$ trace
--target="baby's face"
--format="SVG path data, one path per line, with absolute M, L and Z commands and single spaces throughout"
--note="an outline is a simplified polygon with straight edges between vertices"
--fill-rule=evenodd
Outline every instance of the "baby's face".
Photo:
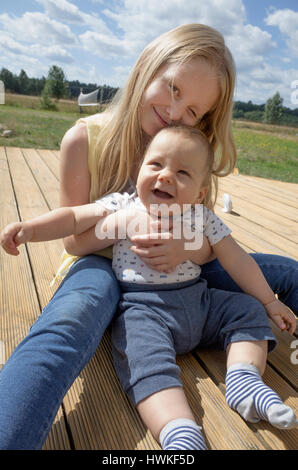
M 150 210 L 150 204 L 160 205 L 165 203 L 169 206 L 173 204 L 178 204 L 182 213 L 184 204 L 199 204 L 206 194 L 208 188 L 202 186 L 206 175 L 206 158 L 204 146 L 196 139 L 192 139 L 178 133 L 170 132 L 163 132 L 155 137 L 146 154 L 140 170 L 137 181 L 137 189 L 138 195 L 149 212 Z

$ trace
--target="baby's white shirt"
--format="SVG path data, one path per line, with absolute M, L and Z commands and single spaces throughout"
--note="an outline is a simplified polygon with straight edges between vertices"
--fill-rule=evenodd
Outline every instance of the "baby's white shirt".
M 124 238 L 113 245 L 113 254 L 112 267 L 118 280 L 121 281 L 140 284 L 166 284 L 183 282 L 192 280 L 199 277 L 201 272 L 200 266 L 188 260 L 177 266 L 173 272 L 169 273 L 162 273 L 147 267 L 139 257 L 129 249 L 133 245 L 128 238 Z M 195 207 L 191 206 L 189 211 L 183 213 L 183 220 L 180 215 L 180 223 L 188 224 L 188 234 L 192 231 L 196 231 L 207 237 L 211 246 L 217 243 L 232 232 L 214 213 L 202 205 L 196 205 Z M 96 201 L 96 202 L 110 211 L 117 211 L 121 209 L 133 208 L 147 212 L 145 207 L 136 193 L 131 194 L 125 193 L 112 193 Z M 100 227 L 101 221 L 99 221 L 95 230 Z M 183 224 L 182 233 L 185 227 Z

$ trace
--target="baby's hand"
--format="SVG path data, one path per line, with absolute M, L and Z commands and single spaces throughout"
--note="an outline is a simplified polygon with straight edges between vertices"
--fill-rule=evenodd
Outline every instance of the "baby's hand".
M 296 327 L 296 320 L 295 316 L 291 310 L 285 305 L 277 299 L 276 300 L 264 306 L 268 315 L 279 328 L 283 331 L 288 330 L 292 335 L 295 331 Z
M 17 248 L 20 244 L 25 243 L 31 240 L 33 231 L 32 231 L 31 227 L 27 225 L 23 222 L 16 222 L 6 226 L 3 230 L 0 235 L 0 243 L 3 249 L 9 254 L 15 256 L 19 255 L 19 251 Z

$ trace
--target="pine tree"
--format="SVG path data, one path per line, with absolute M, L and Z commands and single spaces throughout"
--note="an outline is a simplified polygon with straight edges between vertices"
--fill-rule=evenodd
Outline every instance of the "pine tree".
M 49 93 L 51 97 L 56 98 L 56 100 L 58 100 L 67 95 L 68 89 L 68 87 L 63 69 L 55 65 L 53 65 L 50 69 L 48 74 L 47 83 L 47 88 Z
M 265 106 L 265 112 L 264 119 L 266 123 L 276 124 L 280 123 L 281 119 L 283 115 L 283 97 L 282 99 L 278 91 L 273 97 L 268 99 Z

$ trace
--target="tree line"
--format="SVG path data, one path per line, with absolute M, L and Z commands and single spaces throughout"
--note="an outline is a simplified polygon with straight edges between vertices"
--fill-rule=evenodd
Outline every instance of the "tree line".
M 298 127 L 298 108 L 293 109 L 283 106 L 283 99 L 277 91 L 273 97 L 269 98 L 266 103 L 258 105 L 252 103 L 252 101 L 245 102 L 239 101 L 234 101 L 233 114 L 233 119 L 242 119 L 257 122 L 264 122 L 274 124 L 279 124 Z
M 4 81 L 5 90 L 13 93 L 37 96 L 41 96 L 41 106 L 46 109 L 57 109 L 53 100 L 58 100 L 62 98 L 76 99 L 82 90 L 85 95 L 97 89 L 98 89 L 98 101 L 105 103 L 109 102 L 117 92 L 118 88 L 114 88 L 107 85 L 100 86 L 95 83 L 83 83 L 77 80 L 70 81 L 66 79 L 63 69 L 55 65 L 50 67 L 47 77 L 37 78 L 30 78 L 23 69 L 18 75 L 13 73 L 6 68 L 2 68 L 0 72 L 0 80 Z M 298 126 L 298 108 L 293 109 L 283 106 L 283 99 L 277 91 L 273 97 L 268 99 L 266 103 L 258 105 L 252 103 L 252 101 L 245 102 L 239 101 L 234 101 L 233 116 L 234 119 L 242 119 L 251 121 L 273 123 L 294 126 Z
M 86 94 L 98 89 L 102 102 L 108 102 L 114 96 L 118 89 L 105 85 L 101 86 L 94 83 L 85 83 L 78 80 L 66 80 L 63 69 L 55 65 L 50 67 L 47 77 L 37 78 L 32 78 L 28 77 L 27 73 L 22 69 L 18 75 L 13 73 L 6 68 L 2 68 L 0 72 L 0 79 L 4 83 L 6 92 L 35 96 L 42 96 L 43 91 L 49 93 L 53 98 L 58 99 L 64 98 L 69 99 L 74 99 L 78 97 L 81 90 Z

